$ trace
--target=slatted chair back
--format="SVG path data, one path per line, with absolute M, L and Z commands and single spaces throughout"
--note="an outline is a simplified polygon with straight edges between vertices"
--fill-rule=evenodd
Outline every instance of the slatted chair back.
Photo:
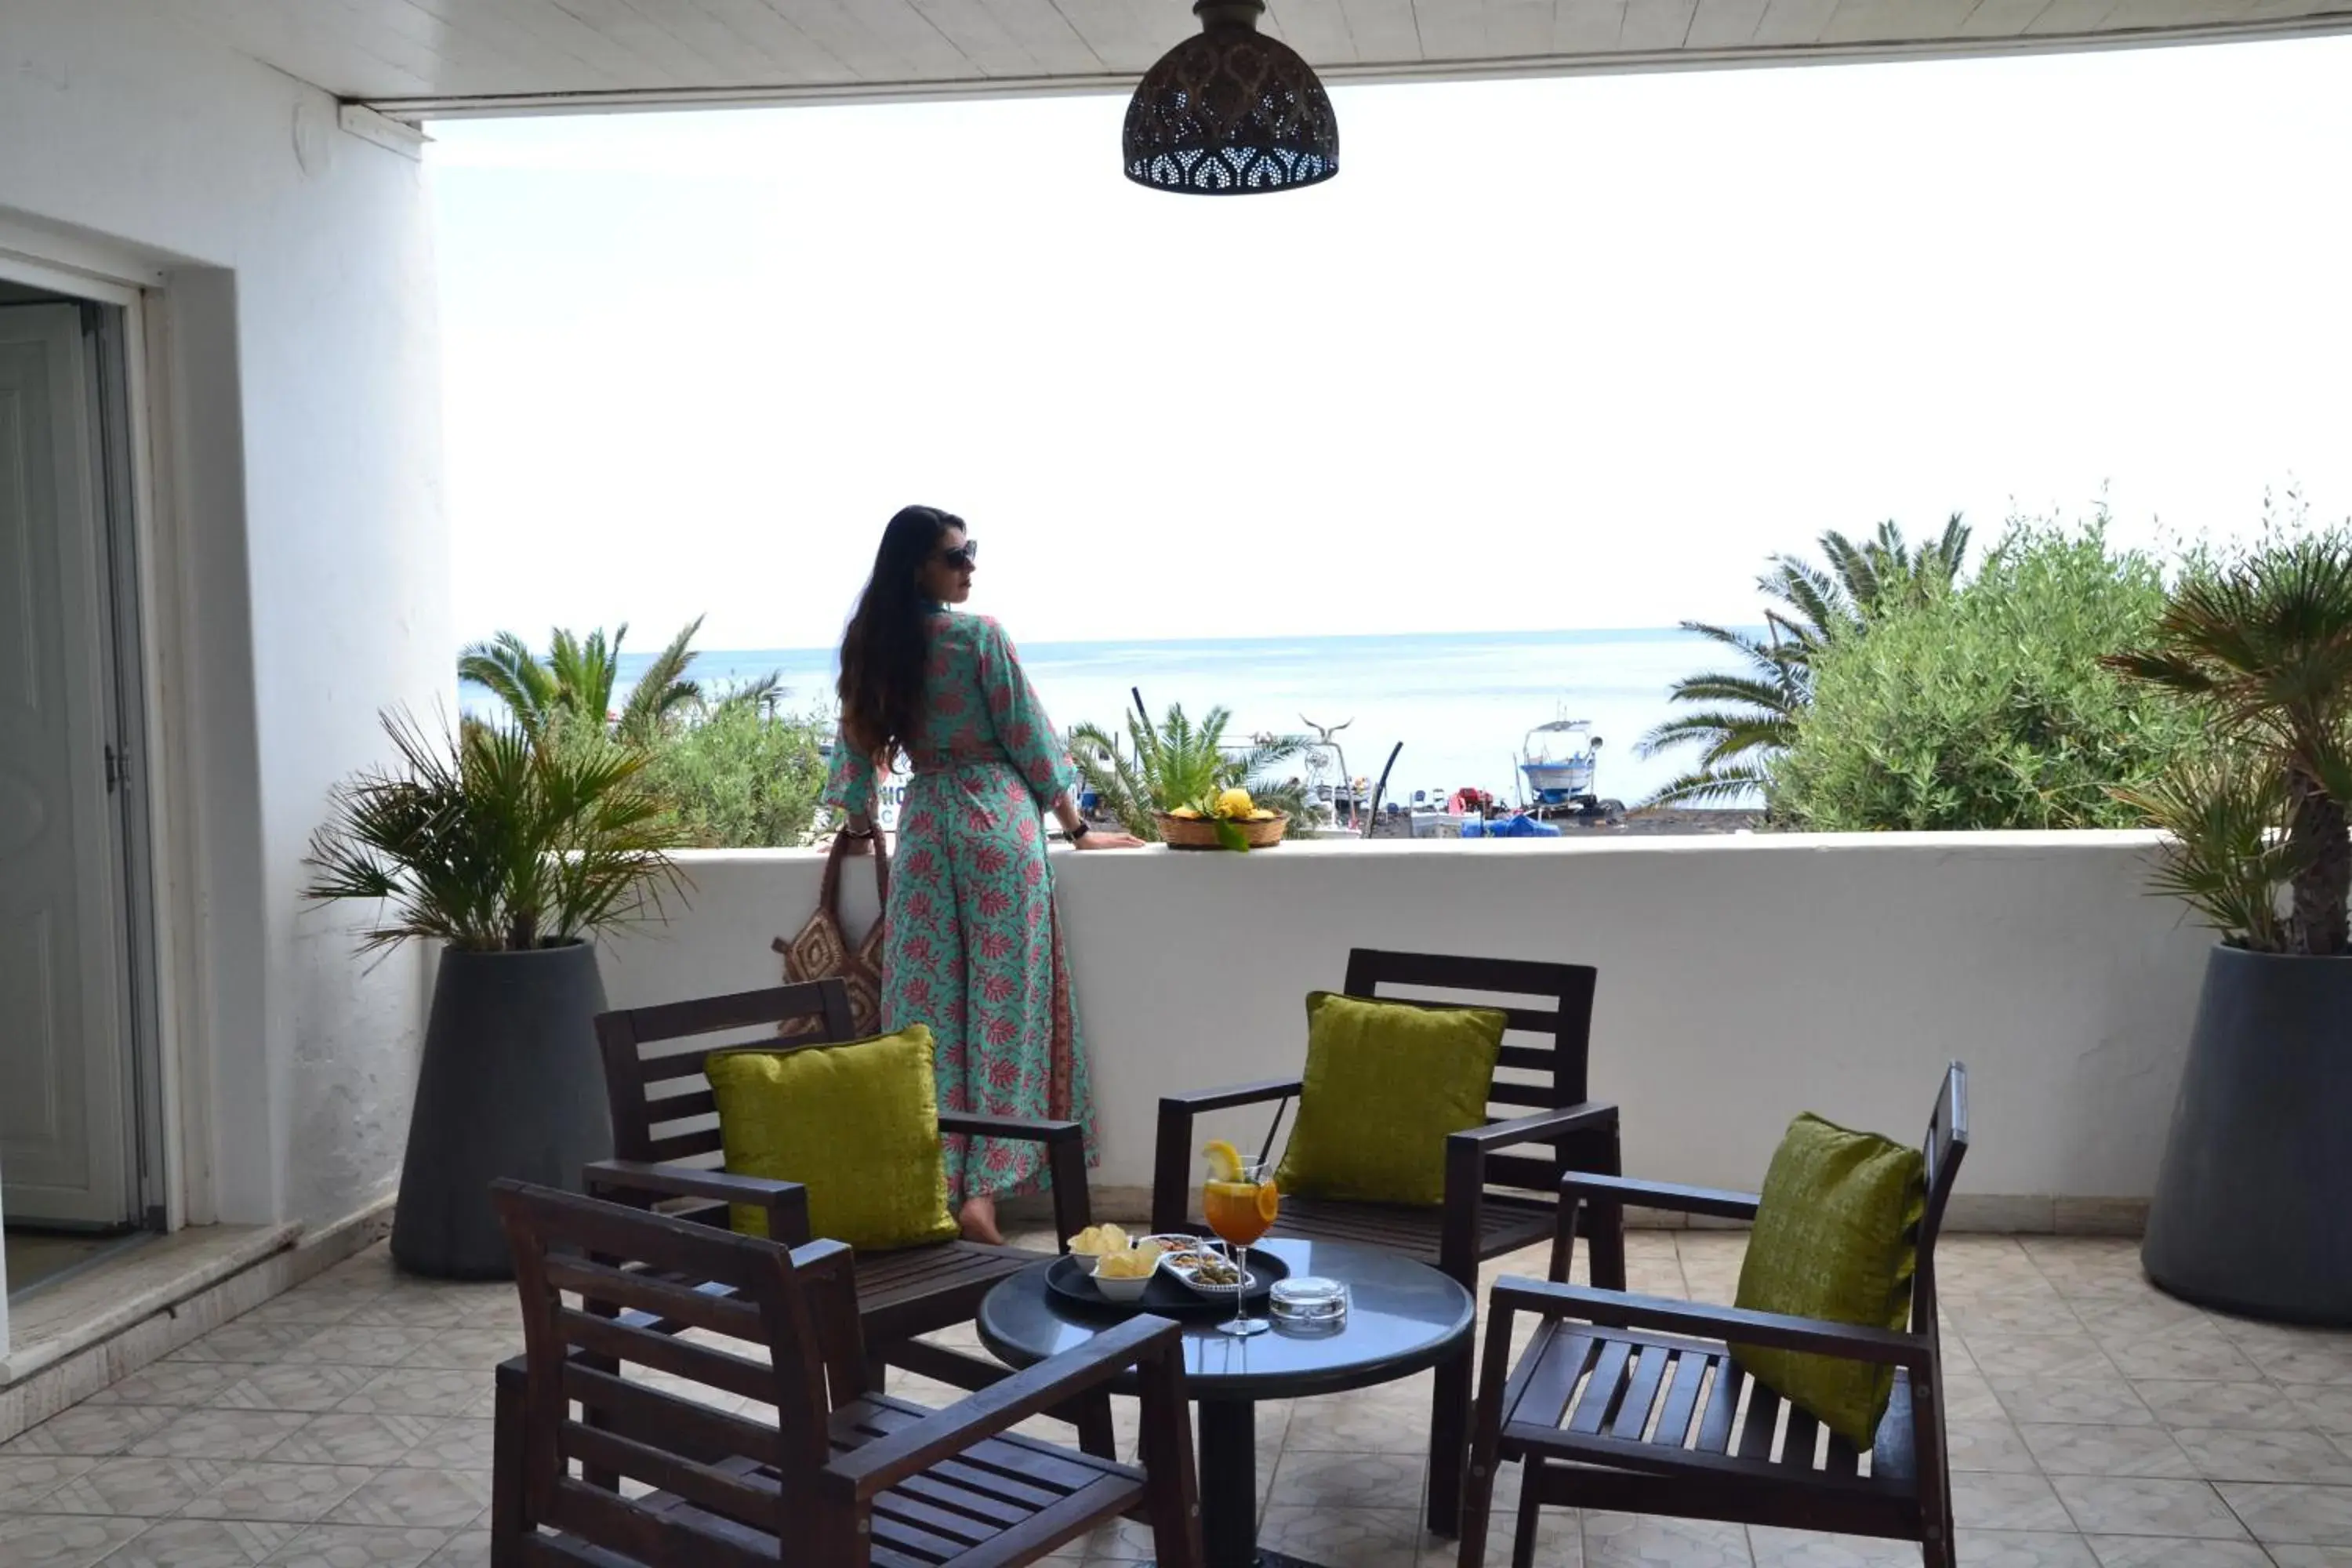
M 829 979 L 602 1014 L 596 1020 L 617 1159 L 714 1169 L 723 1162 L 714 1098 L 702 1064 L 709 1052 L 731 1046 L 761 1045 L 788 1050 L 853 1038 L 849 997 L 841 979 Z M 778 1039 L 779 1027 L 791 1023 L 803 1028 L 787 1042 Z
M 1950 1062 L 1922 1146 L 1926 1163 L 1927 1197 L 1917 1234 L 1913 1290 L 1911 1331 L 1921 1334 L 1934 1331 L 1937 1324 L 1935 1247 L 1948 1200 L 1969 1142 L 1967 1069 L 1963 1062 Z
M 1343 985 L 1346 994 L 1366 998 L 1501 1008 L 1509 1019 L 1487 1105 L 1489 1118 L 1496 1121 L 1577 1105 L 1588 1100 L 1588 1060 L 1597 969 L 1590 966 L 1542 962 L 1356 949 L 1349 952 Z M 1486 1188 L 1554 1197 L 1564 1167 L 1559 1152 L 1542 1155 L 1494 1153 L 1486 1161 Z
M 793 1554 L 781 1545 L 814 1510 L 818 1472 L 829 1458 L 827 1418 L 833 1404 L 863 1396 L 865 1374 L 847 1247 L 819 1240 L 793 1251 L 661 1215 L 506 1180 L 494 1184 L 493 1199 L 513 1251 L 522 1307 L 527 1376 L 522 1407 L 524 1561 L 573 1563 L 600 1560 L 572 1548 L 582 1543 L 639 1564 L 694 1563 L 698 1568 L 772 1568 Z M 772 1408 L 772 1416 L 730 1413 L 741 1399 Z M 625 1493 L 648 1489 L 667 1494 L 655 1508 Z M 560 1546 L 536 1531 L 543 1527 L 572 1538 Z M 702 1290 L 677 1282 L 679 1278 L 710 1281 Z

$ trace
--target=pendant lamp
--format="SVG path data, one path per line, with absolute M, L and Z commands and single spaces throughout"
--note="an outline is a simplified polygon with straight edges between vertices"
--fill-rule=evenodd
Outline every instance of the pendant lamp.
M 1318 184 L 1338 174 L 1339 142 L 1336 116 L 1325 89 L 1307 63 L 1287 45 L 1256 31 L 1264 0 L 1195 0 L 1202 31 L 1168 52 L 1147 71 L 1129 103 L 1122 145 L 1128 178 L 1150 188 L 1200 195 L 1262 194 Z

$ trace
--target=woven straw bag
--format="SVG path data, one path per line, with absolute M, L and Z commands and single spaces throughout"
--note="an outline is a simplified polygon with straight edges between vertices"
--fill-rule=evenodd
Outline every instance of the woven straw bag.
M 869 841 L 835 835 L 823 874 L 818 908 L 796 936 L 774 939 L 771 947 L 782 955 L 784 977 L 788 983 L 809 983 L 830 977 L 840 977 L 848 994 L 854 1037 L 862 1038 L 881 1033 L 884 936 L 888 899 L 888 851 L 878 829 Z M 843 864 L 856 843 L 871 843 L 881 910 L 861 942 L 852 948 L 840 919 L 839 894 Z M 787 1037 L 821 1032 L 821 1019 L 799 1018 L 782 1022 L 777 1033 Z

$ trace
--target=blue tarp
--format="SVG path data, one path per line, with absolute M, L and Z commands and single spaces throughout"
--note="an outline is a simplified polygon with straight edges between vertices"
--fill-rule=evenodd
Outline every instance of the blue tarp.
M 1461 837 L 1506 838 L 1517 837 L 1549 837 L 1560 836 L 1561 830 L 1555 825 L 1539 821 L 1530 816 L 1518 816 L 1486 821 L 1473 819 L 1465 822 L 1461 829 Z

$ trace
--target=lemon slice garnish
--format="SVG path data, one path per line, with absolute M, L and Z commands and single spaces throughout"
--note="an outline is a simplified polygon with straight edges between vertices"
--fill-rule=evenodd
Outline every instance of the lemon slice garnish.
M 1203 1146 L 1202 1153 L 1214 1166 L 1217 1179 L 1229 1182 L 1241 1181 L 1243 1165 L 1239 1152 L 1234 1145 L 1224 1140 L 1212 1140 Z

